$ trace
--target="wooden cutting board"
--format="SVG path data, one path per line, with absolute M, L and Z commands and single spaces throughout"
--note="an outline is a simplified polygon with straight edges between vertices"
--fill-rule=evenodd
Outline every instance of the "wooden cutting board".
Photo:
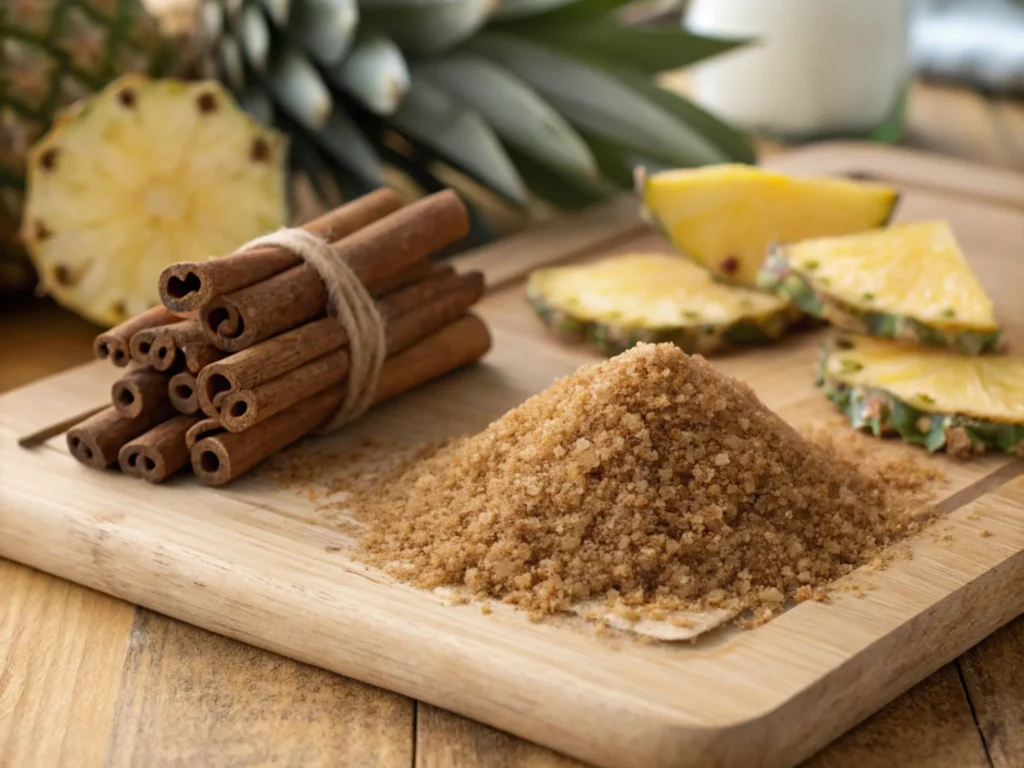
M 156 488 L 118 475 L 87 470 L 68 457 L 61 432 L 107 398 L 116 371 L 98 362 L 43 380 L 0 397 L 0 555 L 269 650 L 432 703 L 603 766 L 789 765 L 802 759 L 1024 610 L 1024 491 L 1011 480 L 1024 472 L 1024 462 L 997 456 L 966 462 L 926 456 L 949 476 L 941 496 L 945 520 L 912 541 L 913 556 L 876 573 L 853 573 L 853 579 L 872 587 L 860 597 L 845 592 L 828 603 L 803 603 L 755 631 L 717 630 L 693 644 L 641 643 L 628 635 L 602 635 L 573 620 L 533 623 L 513 611 L 483 615 L 478 604 L 452 606 L 354 563 L 349 555 L 357 525 L 325 516 L 315 500 L 258 471 L 224 490 L 209 489 L 186 477 Z M 334 452 L 369 435 L 410 444 L 476 431 L 577 365 L 598 359 L 585 347 L 567 346 L 552 338 L 522 301 L 522 276 L 536 266 L 638 249 L 665 248 L 637 218 L 635 200 L 622 199 L 462 257 L 463 266 L 484 269 L 492 289 L 480 309 L 492 328 L 496 346 L 484 361 L 371 413 L 344 435 L 315 441 L 315 449 Z M 899 219 L 947 218 L 994 301 L 1014 349 L 1024 353 L 1024 177 L 902 150 L 832 143 L 773 159 L 779 169 L 808 174 L 858 174 L 890 181 L 903 189 Z M 751 383 L 765 402 L 793 422 L 831 417 L 833 409 L 812 383 L 818 335 L 810 333 L 773 347 L 717 358 L 718 367 Z

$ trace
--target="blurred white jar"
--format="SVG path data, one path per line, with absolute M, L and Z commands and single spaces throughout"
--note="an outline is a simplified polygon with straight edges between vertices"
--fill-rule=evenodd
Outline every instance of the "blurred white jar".
M 684 24 L 690 31 L 713 36 L 757 39 L 746 47 L 693 67 L 694 99 L 723 118 L 747 130 L 788 138 L 864 133 L 885 122 L 899 103 L 908 78 L 908 0 L 691 0 Z

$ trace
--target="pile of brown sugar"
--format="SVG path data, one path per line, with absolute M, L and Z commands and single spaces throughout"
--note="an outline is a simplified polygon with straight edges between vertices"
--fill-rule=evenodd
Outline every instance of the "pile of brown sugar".
M 789 598 L 806 599 L 819 587 L 876 558 L 882 548 L 916 527 L 927 474 L 903 474 L 898 489 L 867 475 L 832 448 L 808 441 L 760 402 L 749 387 L 720 373 L 698 356 L 688 356 L 672 345 L 644 345 L 558 381 L 475 436 L 456 441 L 399 469 L 369 490 L 355 494 L 356 515 L 370 527 L 361 542 L 361 558 L 418 587 L 465 586 L 478 597 L 497 599 L 530 611 L 536 619 L 590 598 L 656 615 L 665 611 L 728 608 L 765 621 Z

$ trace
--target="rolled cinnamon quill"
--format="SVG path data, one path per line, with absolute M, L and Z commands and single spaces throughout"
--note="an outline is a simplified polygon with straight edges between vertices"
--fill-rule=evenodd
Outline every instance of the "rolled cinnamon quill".
M 66 437 L 69 450 L 74 458 L 88 466 L 101 469 L 109 466 L 117 461 L 119 451 L 124 444 L 174 415 L 174 410 L 166 400 L 163 405 L 150 412 L 141 414 L 133 418 L 122 416 L 112 406 L 101 411 L 68 431 Z
M 343 397 L 341 387 L 331 387 L 290 407 L 240 433 L 229 432 L 201 439 L 194 444 L 191 454 L 193 471 L 206 484 L 217 486 L 226 484 L 323 424 L 337 411 Z M 375 402 L 379 403 L 481 358 L 490 349 L 490 336 L 485 324 L 475 315 L 469 314 L 385 361 L 381 372 Z
M 187 370 L 194 374 L 199 374 L 204 367 L 224 358 L 228 354 L 204 340 L 202 342 L 185 344 L 182 349 Z
M 203 262 L 186 262 L 173 265 L 164 270 L 159 279 L 159 293 L 165 306 L 178 310 L 198 309 L 217 296 L 237 291 L 266 279 L 301 263 L 301 259 L 283 248 L 266 247 L 229 255 Z M 400 201 L 390 189 L 382 189 L 363 196 L 301 226 L 305 230 L 332 242 L 354 232 L 400 208 Z
M 153 340 L 148 358 L 152 366 L 159 371 L 166 371 L 174 367 L 179 358 L 184 358 L 183 347 L 187 344 L 206 343 L 205 336 L 197 319 L 190 319 L 162 327 Z
M 164 408 L 168 401 L 168 376 L 147 367 L 130 372 L 113 383 L 111 390 L 111 399 L 115 409 L 124 417 L 133 418 Z
M 409 205 L 333 244 L 332 250 L 336 258 L 344 259 L 369 292 L 375 296 L 391 287 L 388 283 L 405 269 L 425 260 L 430 254 L 465 236 L 469 228 L 468 214 L 455 192 L 446 190 Z M 235 352 L 325 314 L 328 294 L 322 278 L 310 264 L 301 264 L 242 290 L 215 298 L 200 310 L 204 331 L 211 343 L 226 351 Z
M 255 387 L 281 376 L 346 344 L 348 340 L 344 327 L 333 317 L 316 320 L 266 340 L 206 367 L 198 376 L 199 405 L 206 415 L 217 416 L 225 399 L 231 393 Z M 457 277 L 449 266 L 435 269 L 425 280 L 382 297 L 378 302 L 378 310 L 386 320 L 425 304 L 443 294 L 464 286 L 479 284 L 482 292 L 482 277 L 476 272 L 475 276 Z M 426 335 L 441 326 L 435 325 L 422 333 Z M 451 317 L 456 317 L 467 307 L 463 307 Z
M 350 360 L 347 348 L 340 348 L 252 389 L 234 391 L 224 399 L 220 415 L 223 426 L 231 432 L 241 432 L 300 401 L 328 387 L 338 385 L 346 379 L 349 372 Z M 444 292 L 412 310 L 397 315 L 386 327 L 387 355 L 390 357 L 441 328 L 462 315 L 479 299 L 483 291 L 482 275 L 475 273 L 465 276 L 452 276 L 451 281 L 438 281 L 439 286 L 449 282 L 455 284 Z
M 187 415 L 177 415 L 156 426 L 124 445 L 119 452 L 119 463 L 123 471 L 130 475 L 140 477 L 152 483 L 159 483 L 188 464 L 190 459 L 190 453 L 186 441 L 186 435 L 190 428 L 200 421 L 199 417 Z
M 117 367 L 126 367 L 131 360 L 130 340 L 138 332 L 146 329 L 179 321 L 179 316 L 162 306 L 157 306 L 123 322 L 111 329 L 97 336 L 94 342 L 94 353 L 98 359 L 110 359 Z
M 196 376 L 188 371 L 182 371 L 171 377 L 166 387 L 171 403 L 176 411 L 182 414 L 191 415 L 199 412 L 196 381 Z
M 226 431 L 220 423 L 219 419 L 213 418 L 204 418 L 194 424 L 186 433 L 185 440 L 187 448 L 191 451 L 195 444 L 201 439 L 223 433 Z

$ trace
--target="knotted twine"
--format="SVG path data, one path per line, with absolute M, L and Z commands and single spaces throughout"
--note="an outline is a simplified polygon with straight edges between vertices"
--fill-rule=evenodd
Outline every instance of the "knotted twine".
M 334 431 L 358 417 L 372 405 L 381 369 L 386 357 L 386 344 L 384 324 L 371 296 L 349 265 L 334 254 L 326 240 L 299 228 L 283 228 L 275 232 L 251 240 L 238 250 L 243 251 L 269 246 L 283 248 L 301 259 L 315 269 L 325 284 L 328 296 L 328 310 L 341 324 L 348 336 L 350 365 L 343 402 L 332 418 L 317 431 L 324 433 Z

